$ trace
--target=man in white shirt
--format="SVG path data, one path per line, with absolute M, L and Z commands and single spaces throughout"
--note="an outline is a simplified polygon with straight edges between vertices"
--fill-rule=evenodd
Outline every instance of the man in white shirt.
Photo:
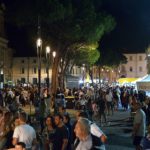
M 136 149 L 137 150 L 142 150 L 141 143 L 142 139 L 145 137 L 146 125 L 146 116 L 143 110 L 141 109 L 142 107 L 141 103 L 137 102 L 134 106 L 134 111 L 135 109 L 136 113 L 134 117 L 133 126 L 133 134 L 132 132 L 133 138 L 133 143 Z
M 13 136 L 13 142 L 12 142 L 14 146 L 19 142 L 21 142 L 25 143 L 26 147 L 27 150 L 30 150 L 31 149 L 33 144 L 36 144 L 36 134 L 34 129 L 30 125 L 26 124 L 27 118 L 27 114 L 25 112 L 21 112 L 23 113 L 20 113 L 19 119 L 19 123 L 20 125 L 15 128 Z
M 110 109 L 112 113 L 113 116 L 113 96 L 111 90 L 108 90 L 105 97 L 106 99 L 107 104 L 106 102 L 107 106 L 107 115 L 110 115 Z

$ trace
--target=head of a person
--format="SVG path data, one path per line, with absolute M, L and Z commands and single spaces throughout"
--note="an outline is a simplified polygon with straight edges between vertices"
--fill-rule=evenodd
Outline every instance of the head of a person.
M 142 104 L 140 102 L 136 102 L 133 107 L 135 111 L 136 111 L 142 108 Z
M 14 124 L 13 122 L 15 128 L 17 126 L 20 125 L 19 118 L 19 117 L 20 116 L 16 116 L 14 119 Z
M 80 111 L 79 116 L 79 118 L 87 118 L 88 120 L 89 116 L 88 113 L 85 111 Z
M 6 123 L 12 119 L 13 114 L 10 112 L 6 112 L 4 115 L 4 122 L 6 122 Z
M 59 126 L 63 121 L 63 119 L 62 115 L 58 113 L 59 114 L 56 114 L 54 118 L 55 124 L 57 126 Z
M 84 118 L 80 118 L 77 122 L 74 130 L 76 137 L 82 140 L 86 138 L 90 133 L 90 124 L 88 119 Z
M 18 142 L 15 146 L 15 150 L 26 150 L 26 146 L 25 143 L 21 142 Z
M 64 113 L 66 110 L 64 106 L 59 106 L 58 109 L 59 114 L 60 113 Z
M 65 124 L 70 123 L 70 118 L 69 114 L 64 114 L 63 119 L 63 121 Z
M 23 112 L 22 111 L 19 115 L 19 122 L 27 122 L 28 118 L 28 117 L 27 113 Z
M 77 110 L 75 114 L 76 120 L 78 120 L 80 116 L 79 116 L 81 111 L 79 109 L 78 112 Z
M 46 122 L 45 122 L 47 126 L 52 126 L 54 128 L 55 127 L 54 118 L 53 117 L 49 115 L 49 116 L 46 117 Z

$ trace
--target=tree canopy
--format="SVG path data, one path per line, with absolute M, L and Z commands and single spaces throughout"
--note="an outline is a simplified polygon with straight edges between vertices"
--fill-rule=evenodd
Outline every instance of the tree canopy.
M 30 36 L 29 35 L 31 42 L 34 46 L 35 41 L 37 37 L 37 31 L 38 17 L 40 17 L 41 31 L 41 36 L 45 42 L 45 44 L 49 44 L 56 50 L 64 53 L 66 48 L 71 45 L 76 43 L 77 45 L 82 43 L 87 44 L 98 42 L 105 33 L 110 31 L 114 28 L 115 24 L 114 20 L 111 16 L 106 14 L 102 12 L 97 12 L 95 8 L 96 6 L 96 1 L 92 0 L 49 0 L 45 1 L 37 0 L 28 0 L 24 1 L 16 0 L 11 3 L 11 7 L 9 4 L 8 11 L 8 17 L 11 22 L 15 23 L 18 27 L 22 28 L 26 28 L 26 30 Z
M 70 48 L 74 45 L 81 48 L 73 49 L 81 56 L 83 56 L 78 58 L 90 64 L 94 63 L 99 57 L 99 52 L 94 47 L 94 50 L 91 46 L 96 43 L 99 43 L 103 35 L 111 31 L 115 26 L 115 21 L 113 17 L 101 11 L 98 11 L 98 6 L 99 2 L 96 0 L 42 0 L 44 1 L 38 0 L 28 0 L 24 1 L 16 0 L 9 3 L 8 12 L 8 17 L 12 23 L 16 25 L 20 28 L 24 28 L 29 36 L 30 43 L 34 45 L 37 38 L 39 35 L 43 40 L 43 47 L 49 44 L 52 50 L 55 50 L 57 54 L 52 68 L 52 81 L 55 83 L 52 83 L 52 87 L 55 86 L 54 89 L 55 91 L 57 85 L 56 80 L 58 72 L 58 68 L 61 58 L 66 57 L 71 50 Z M 41 29 L 37 36 L 37 32 L 38 20 L 40 23 Z

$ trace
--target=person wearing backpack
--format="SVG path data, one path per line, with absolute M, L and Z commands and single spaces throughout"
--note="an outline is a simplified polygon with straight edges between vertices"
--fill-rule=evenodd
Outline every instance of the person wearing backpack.
M 76 135 L 76 138 L 74 144 L 74 149 L 77 150 L 103 150 L 100 146 L 101 146 L 101 142 L 99 138 L 91 134 L 90 127 L 91 129 L 90 124 L 90 123 L 88 119 L 84 118 L 81 118 L 77 121 L 74 131 Z
M 89 117 L 88 118 L 88 113 L 85 111 L 82 111 L 78 112 L 78 120 L 77 121 L 82 118 L 87 119 L 89 122 L 90 127 L 90 131 L 91 135 L 94 135 L 91 137 L 96 137 L 94 139 L 100 142 L 98 145 L 99 145 L 99 149 L 101 150 L 105 150 L 105 145 L 104 144 L 106 143 L 107 139 L 107 137 L 102 131 L 99 127 L 98 125 L 97 127 L 97 124 L 93 122 L 88 119 Z

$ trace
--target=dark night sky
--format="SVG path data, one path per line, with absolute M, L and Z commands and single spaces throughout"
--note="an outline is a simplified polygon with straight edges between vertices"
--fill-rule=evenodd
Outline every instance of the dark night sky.
M 102 49 L 106 49 L 111 48 L 115 50 L 115 49 L 119 49 L 123 51 L 124 52 L 144 52 L 150 42 L 150 0 L 106 0 L 105 7 L 108 13 L 113 14 L 111 15 L 115 17 L 117 25 L 115 29 L 110 33 L 103 38 L 101 44 Z
M 115 28 L 112 32 L 108 34 L 103 37 L 101 42 L 101 46 L 100 46 L 102 50 L 112 49 L 115 50 L 117 49 L 122 51 L 123 52 L 144 52 L 150 42 L 150 0 L 103 0 L 104 4 L 103 9 L 114 17 L 117 23 Z M 17 38 L 21 35 L 16 34 L 16 38 Z M 26 45 L 25 44 L 21 42 L 20 44 Z

